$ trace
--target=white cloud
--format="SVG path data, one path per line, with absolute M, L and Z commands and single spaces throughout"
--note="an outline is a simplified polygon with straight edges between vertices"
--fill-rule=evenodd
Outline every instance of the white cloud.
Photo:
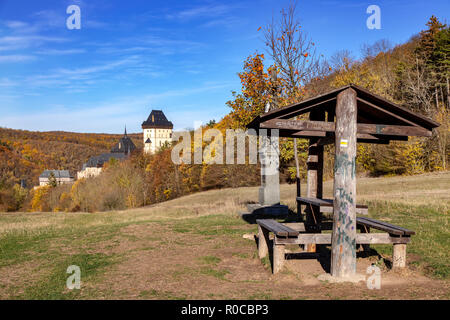
M 11 63 L 24 62 L 31 61 L 36 59 L 36 57 L 31 55 L 3 55 L 5 56 L 0 56 L 0 63 Z
M 53 37 L 34 35 L 16 35 L 10 36 L 0 37 L 0 51 L 4 51 L 22 49 L 39 46 L 45 43 L 63 43 L 68 41 L 68 39 L 57 37 Z
M 2 77 L 4 78 L 0 78 L 0 87 L 11 87 L 19 85 L 17 84 L 19 83 L 8 78 Z
M 28 23 L 20 21 L 5 21 L 4 23 L 8 28 L 13 29 L 22 29 L 28 27 L 29 25 Z
M 120 60 L 101 65 L 83 68 L 72 69 L 68 69 L 62 68 L 57 70 L 56 73 L 62 75 L 62 76 L 66 75 L 73 76 L 83 75 L 102 72 L 103 71 L 108 71 L 127 64 L 134 63 L 138 61 L 138 56 L 131 56 Z
M 44 49 L 36 52 L 37 54 L 48 55 L 68 55 L 85 53 L 87 51 L 84 49 Z
M 222 16 L 230 12 L 234 8 L 228 5 L 220 4 L 214 4 L 208 5 L 200 6 L 180 11 L 179 12 L 166 15 L 167 18 L 172 19 L 178 19 L 187 20 L 208 17 L 213 17 Z
M 174 97 L 185 97 L 199 93 L 220 90 L 231 85 L 227 83 L 216 83 L 194 88 L 178 90 L 170 90 L 163 92 L 125 97 L 108 101 L 79 104 L 74 103 L 50 106 L 44 109 L 40 106 L 39 111 L 32 112 L 28 111 L 23 114 L 11 113 L 12 109 L 1 110 L 0 126 L 22 129 L 47 131 L 52 130 L 61 130 L 83 132 L 120 132 L 126 123 L 130 131 L 141 132 L 140 125 L 148 116 L 151 109 L 165 104 L 166 99 Z M 182 104 L 175 107 L 163 108 L 168 117 L 174 124 L 176 129 L 192 127 L 195 121 L 201 120 L 205 123 L 213 118 L 218 119 L 221 115 L 217 110 L 222 108 L 201 108 Z

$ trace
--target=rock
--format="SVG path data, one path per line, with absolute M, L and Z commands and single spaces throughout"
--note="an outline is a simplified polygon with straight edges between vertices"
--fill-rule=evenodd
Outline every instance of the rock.
M 251 240 L 255 240 L 255 235 L 253 234 L 244 234 L 243 237 L 245 239 Z

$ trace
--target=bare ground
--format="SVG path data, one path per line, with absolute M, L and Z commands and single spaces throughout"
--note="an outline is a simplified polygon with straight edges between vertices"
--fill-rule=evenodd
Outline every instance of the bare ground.
M 256 256 L 257 245 L 255 241 L 244 239 L 239 235 L 235 235 L 232 239 L 228 236 L 207 237 L 183 233 L 175 234 L 163 228 L 156 228 L 143 225 L 138 227 L 126 228 L 126 232 L 132 233 L 135 237 L 135 241 L 121 240 L 119 253 L 128 252 L 123 262 L 114 266 L 103 281 L 95 285 L 98 292 L 109 292 L 100 298 L 140 299 L 268 299 L 450 299 L 450 282 L 442 280 L 434 280 L 423 275 L 417 270 L 408 268 L 400 272 L 395 272 L 382 265 L 381 290 L 369 290 L 365 282 L 358 284 L 334 284 L 318 281 L 317 276 L 325 272 L 326 247 L 323 260 L 311 254 L 306 259 L 295 253 L 288 254 L 284 270 L 280 274 L 272 275 L 269 265 L 264 265 Z M 374 251 L 372 256 L 358 258 L 358 273 L 365 274 L 368 266 L 380 260 Z M 148 248 L 148 242 L 144 239 L 150 230 L 158 235 L 160 241 L 154 248 Z M 202 257 L 216 257 L 219 262 L 210 266 L 202 262 Z M 302 251 L 291 247 L 291 251 Z M 147 250 L 135 250 L 140 247 Z

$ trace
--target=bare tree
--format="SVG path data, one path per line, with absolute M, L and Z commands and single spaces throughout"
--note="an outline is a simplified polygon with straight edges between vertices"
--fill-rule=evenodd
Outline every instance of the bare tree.
M 331 67 L 335 70 L 345 70 L 351 68 L 351 67 L 355 62 L 355 58 L 354 58 L 349 50 L 340 50 L 335 53 L 331 56 L 330 61 Z
M 272 17 L 272 22 L 264 29 L 265 43 L 268 48 L 268 53 L 273 60 L 281 78 L 283 79 L 287 87 L 285 94 L 288 102 L 293 102 L 302 99 L 302 87 L 317 76 L 317 72 L 322 69 L 320 65 L 320 60 L 316 54 L 315 45 L 309 37 L 306 32 L 302 31 L 300 22 L 296 16 L 296 2 L 291 2 L 289 8 L 282 10 L 280 18 L 276 21 Z M 294 152 L 296 167 L 296 175 L 299 180 L 299 163 L 297 151 L 297 139 L 294 137 Z

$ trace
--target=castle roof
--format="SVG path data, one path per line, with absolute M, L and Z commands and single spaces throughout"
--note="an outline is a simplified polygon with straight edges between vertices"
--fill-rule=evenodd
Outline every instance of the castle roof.
M 49 178 L 53 172 L 54 179 L 55 178 L 71 178 L 70 174 L 68 170 L 44 170 L 44 172 L 38 177 L 43 178 Z
M 143 129 L 148 128 L 158 128 L 169 129 L 173 129 L 173 125 L 172 122 L 168 121 L 162 110 L 152 110 L 147 120 L 142 123 L 142 127 Z
M 119 160 L 122 160 L 126 158 L 126 154 L 124 153 L 105 153 L 98 156 L 94 156 L 89 159 L 83 166 L 83 170 L 88 167 L 103 167 L 104 163 L 107 163 L 112 158 Z
M 111 149 L 111 153 L 121 153 L 128 154 L 132 152 L 132 151 L 136 149 L 136 147 L 131 139 L 127 136 L 126 128 L 125 126 L 125 130 L 124 135 L 115 146 Z

